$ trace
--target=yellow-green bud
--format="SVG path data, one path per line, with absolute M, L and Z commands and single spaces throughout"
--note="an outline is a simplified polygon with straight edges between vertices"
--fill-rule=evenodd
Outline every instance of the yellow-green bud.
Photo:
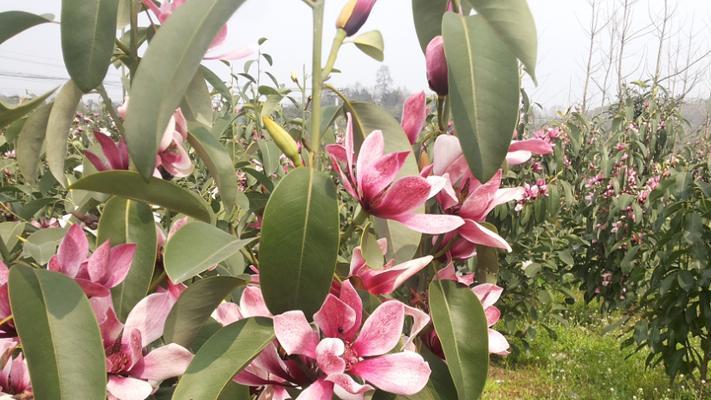
M 302 161 L 299 152 L 297 144 L 289 133 L 283 128 L 267 116 L 262 117 L 262 121 L 267 131 L 281 151 L 290 159 L 292 160 L 297 167 L 302 166 Z

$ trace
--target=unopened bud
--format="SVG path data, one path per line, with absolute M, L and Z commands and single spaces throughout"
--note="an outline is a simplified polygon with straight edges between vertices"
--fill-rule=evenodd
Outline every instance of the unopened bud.
M 297 167 L 302 166 L 302 163 L 297 144 L 289 133 L 270 118 L 266 116 L 262 117 L 262 121 L 267 131 L 281 151 L 290 159 L 292 160 Z
M 346 32 L 346 36 L 351 36 L 357 32 L 367 20 L 376 0 L 349 0 L 343 8 L 337 20 L 336 25 L 337 28 L 342 29 Z
M 445 54 L 443 36 L 436 36 L 428 45 L 426 49 L 426 57 L 427 77 L 430 88 L 438 94 L 438 95 L 443 96 L 448 94 L 448 69 Z

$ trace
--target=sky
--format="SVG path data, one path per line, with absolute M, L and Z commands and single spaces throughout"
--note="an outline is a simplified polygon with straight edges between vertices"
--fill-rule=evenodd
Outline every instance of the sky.
M 538 86 L 525 79 L 524 84 L 534 101 L 550 108 L 581 100 L 588 41 L 586 31 L 590 16 L 589 0 L 528 0 L 539 32 L 538 71 Z M 311 56 L 311 11 L 301 0 L 248 0 L 230 20 L 231 42 L 236 47 L 254 46 L 260 37 L 268 38 L 262 49 L 273 56 L 274 64 L 269 70 L 282 82 L 288 82 L 291 72 L 301 73 L 304 65 L 309 65 Z M 62 63 L 59 24 L 46 24 L 32 28 L 0 45 L 0 94 L 36 93 L 56 87 L 68 76 Z M 424 59 L 415 34 L 409 0 L 379 0 L 361 32 L 377 29 L 383 33 L 385 44 L 385 63 L 389 68 L 395 85 L 404 87 L 413 92 L 427 88 Z M 708 51 L 711 40 L 711 0 L 670 0 L 675 12 L 671 27 L 686 47 L 688 31 L 696 33 L 690 45 L 698 52 Z M 373 86 L 380 63 L 367 57 L 352 45 L 344 46 L 335 67 L 344 72 L 332 80 L 338 87 L 357 83 L 367 87 Z M 647 78 L 654 67 L 657 42 L 651 33 L 629 43 L 625 67 L 633 72 L 630 79 Z M 0 11 L 21 10 L 37 13 L 52 13 L 59 18 L 61 0 L 1 0 Z M 653 31 L 648 21 L 657 20 L 664 0 L 636 0 L 633 30 Z M 326 53 L 335 31 L 334 23 L 345 0 L 326 0 L 324 43 Z M 121 73 L 111 68 L 105 85 L 114 99 L 121 99 Z M 706 97 L 711 91 L 711 77 L 707 74 L 693 94 Z M 604 12 L 619 6 L 620 0 L 599 0 Z M 230 72 L 224 65 L 214 62 L 206 64 L 225 77 Z M 238 60 L 234 65 L 235 71 L 241 71 L 244 62 Z M 604 51 L 596 51 L 597 58 L 602 58 Z M 602 36 L 598 45 L 608 41 Z

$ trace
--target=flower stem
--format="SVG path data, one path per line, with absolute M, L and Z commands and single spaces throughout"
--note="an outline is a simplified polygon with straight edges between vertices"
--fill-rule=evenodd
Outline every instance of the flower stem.
M 327 60 L 326 66 L 322 69 L 322 76 L 323 80 L 328 79 L 329 75 L 333 69 L 341 46 L 343 42 L 346 37 L 346 31 L 342 29 L 338 29 L 335 37 L 334 37 L 329 56 Z
M 312 8 L 313 20 L 313 35 L 312 66 L 312 92 L 311 99 L 312 103 L 311 124 L 311 144 L 312 150 L 310 167 L 314 168 L 318 166 L 318 160 L 320 149 L 320 132 L 321 106 L 322 72 L 321 68 L 322 48 L 322 35 L 323 25 L 324 5 L 323 0 L 315 0 L 310 2 Z

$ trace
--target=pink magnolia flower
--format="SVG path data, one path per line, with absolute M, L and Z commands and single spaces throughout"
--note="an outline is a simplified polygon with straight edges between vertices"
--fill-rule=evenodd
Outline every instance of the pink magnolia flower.
M 510 252 L 511 248 L 505 240 L 484 225 L 487 215 L 498 205 L 521 198 L 523 194 L 522 188 L 500 188 L 502 174 L 500 170 L 487 182 L 482 184 L 471 173 L 462 152 L 458 138 L 450 135 L 441 135 L 436 139 L 434 147 L 434 160 L 432 171 L 435 175 L 441 175 L 448 179 L 443 191 L 437 195 L 437 200 L 444 211 L 448 213 L 457 215 L 464 219 L 464 224 L 455 231 L 445 236 L 443 243 L 455 240 L 458 234 L 465 242 L 451 248 L 451 254 L 456 258 L 469 258 L 475 251 L 476 245 L 505 249 Z
M 482 304 L 487 319 L 489 354 L 505 355 L 509 354 L 508 350 L 510 346 L 505 337 L 499 332 L 491 328 L 500 319 L 501 313 L 499 309 L 494 305 L 503 292 L 503 288 L 491 283 L 483 283 L 473 287 L 471 290 L 475 294 Z M 457 274 L 453 263 L 450 262 L 447 266 L 437 272 L 437 278 L 443 280 L 451 280 L 467 286 L 472 286 L 474 279 L 474 273 Z M 432 330 L 427 342 L 438 355 L 443 356 L 439 339 Z
M 74 224 L 69 229 L 59 246 L 57 253 L 49 260 L 48 269 L 65 275 L 75 280 L 82 288 L 89 297 L 94 296 L 104 297 L 110 295 L 110 289 L 123 282 L 130 268 L 136 248 L 136 244 L 123 244 L 112 247 L 108 240 L 97 247 L 89 257 L 89 243 L 80 225 Z
M 454 230 L 464 223 L 460 217 L 449 215 L 417 214 L 416 209 L 441 190 L 445 181 L 438 177 L 425 178 L 418 176 L 407 176 L 396 180 L 396 176 L 410 152 L 406 151 L 384 154 L 384 138 L 381 131 L 375 131 L 368 135 L 363 142 L 358 157 L 354 160 L 354 151 L 353 128 L 350 114 L 348 114 L 347 130 L 344 145 L 333 144 L 326 147 L 335 170 L 339 172 L 345 189 L 358 200 L 365 211 L 377 217 L 395 220 L 416 231 L 431 234 L 440 234 Z
M 188 350 L 177 344 L 171 343 L 154 349 L 146 354 L 144 349 L 162 336 L 166 318 L 177 298 L 178 287 L 174 286 L 165 291 L 151 294 L 144 298 L 130 311 L 125 324 L 121 323 L 116 316 L 110 296 L 90 298 L 90 302 L 99 323 L 105 350 L 108 375 L 107 391 L 109 400 L 142 400 L 148 398 L 157 388 L 160 381 L 182 375 L 191 361 L 193 356 Z
M 427 111 L 425 93 L 421 92 L 407 98 L 404 104 L 401 119 L 401 125 L 407 136 L 410 144 L 416 143 L 418 137 L 424 127 L 427 116 Z
M 0 370 L 0 395 L 10 395 L 9 399 L 29 399 L 33 398 L 29 372 L 26 362 L 22 354 L 12 357 L 12 353 L 19 343 L 15 340 L 11 339 L 0 339 L 0 359 L 2 363 L 2 367 Z M 0 396 L 0 400 L 6 398 L 5 396 Z
M 228 25 L 224 25 L 213 39 L 209 46 L 208 50 L 203 59 L 208 60 L 221 60 L 228 61 L 240 59 L 253 54 L 253 49 L 235 49 L 230 47 L 227 43 L 227 39 L 229 35 Z M 143 4 L 156 16 L 161 24 L 165 22 L 172 14 L 175 10 L 184 4 L 188 0 L 162 0 L 160 7 L 152 0 L 143 0 Z
M 124 138 L 120 136 L 118 143 L 116 143 L 107 135 L 95 130 L 94 132 L 94 136 L 100 146 L 106 162 L 93 152 L 87 150 L 83 152 L 87 158 L 98 171 L 115 170 L 129 170 L 129 157 L 128 150 Z
M 512 140 L 507 153 L 506 158 L 507 163 L 511 166 L 522 164 L 529 160 L 533 154 L 542 155 L 547 155 L 553 153 L 553 146 L 544 140 L 535 138 L 533 139 L 527 139 L 519 141 L 515 140 Z
M 426 55 L 426 70 L 429 87 L 440 96 L 446 96 L 448 93 L 448 70 L 444 47 L 444 41 L 442 36 L 435 36 L 430 42 L 426 48 L 425 57 Z
M 429 317 L 423 312 L 395 300 L 386 301 L 377 307 L 366 321 L 362 324 L 362 301 L 350 282 L 346 281 L 341 286 L 339 296 L 329 294 L 319 311 L 313 315 L 319 330 L 315 331 L 307 321 L 302 311 L 290 311 L 274 317 L 274 328 L 277 339 L 288 355 L 298 355 L 317 367 L 318 375 L 315 381 L 303 390 L 297 400 L 331 400 L 334 394 L 340 398 L 362 398 L 365 393 L 377 388 L 394 394 L 411 395 L 420 391 L 427 383 L 431 372 L 429 366 L 419 354 L 408 351 L 390 353 L 400 342 L 406 314 L 412 316 L 414 320 L 410 335 L 413 339 L 429 321 Z M 361 384 L 353 378 L 358 378 L 366 383 Z
M 178 108 L 171 117 L 161 138 L 156 159 L 156 169 L 153 175 L 161 178 L 160 167 L 171 175 L 178 178 L 189 176 L 193 170 L 193 165 L 187 152 L 184 147 L 188 134 L 187 122 L 180 108 Z M 129 98 L 126 97 L 123 104 L 117 108 L 118 113 L 121 118 L 125 118 L 128 107 Z M 102 146 L 102 150 L 107 158 L 110 158 Z M 127 158 L 127 150 L 124 143 L 124 150 Z M 116 146 L 121 148 L 121 142 Z
M 377 295 L 383 295 L 390 294 L 403 284 L 408 279 L 420 271 L 432 261 L 433 257 L 429 256 L 422 257 L 393 266 L 395 260 L 390 260 L 384 265 L 382 269 L 374 269 L 367 265 L 366 261 L 362 254 L 360 246 L 354 248 L 350 266 L 350 276 L 354 281 L 358 282 L 360 287 L 372 294 Z M 378 244 L 384 257 L 386 253 L 387 247 L 387 239 L 383 238 L 378 240 Z
M 336 28 L 342 29 L 346 32 L 346 36 L 352 36 L 359 30 L 369 17 L 371 11 L 377 0 L 349 0 L 344 6 L 336 22 Z

